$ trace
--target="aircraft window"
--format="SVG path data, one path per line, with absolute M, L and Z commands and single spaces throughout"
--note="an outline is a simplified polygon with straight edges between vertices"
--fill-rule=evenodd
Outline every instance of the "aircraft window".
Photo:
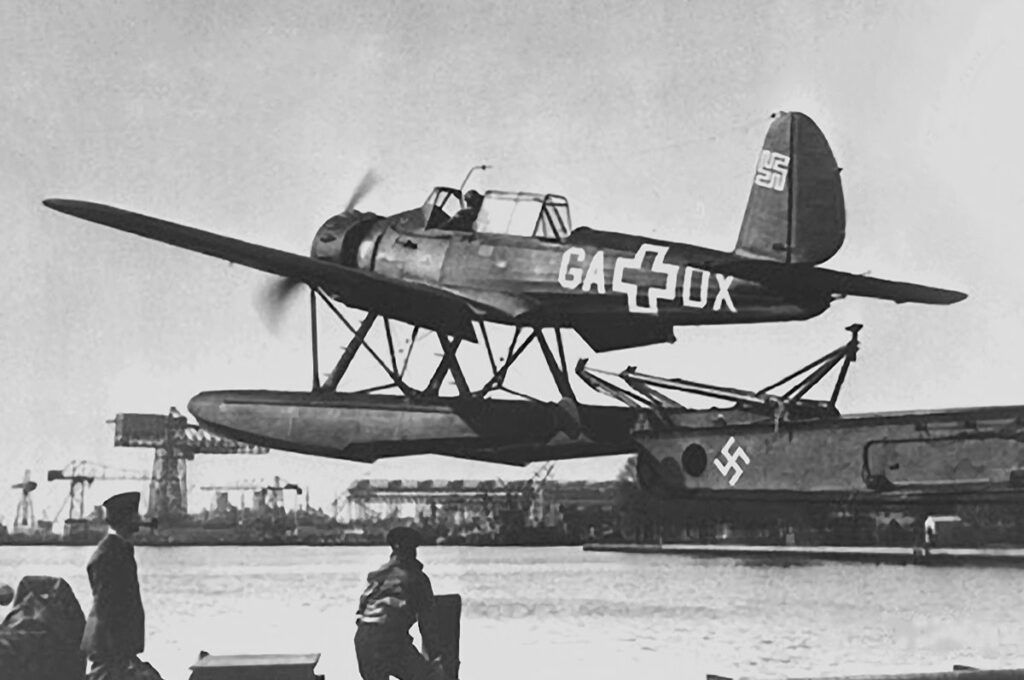
M 572 230 L 568 202 L 564 197 L 552 195 L 545 197 L 544 212 L 549 227 L 555 237 L 560 238 L 568 237 Z
M 461 196 L 456 192 L 448 192 L 439 196 L 440 200 L 437 208 L 446 213 L 453 214 L 461 208 Z
M 497 200 L 488 196 L 484 201 L 483 205 L 476 221 L 476 231 L 483 233 L 507 234 L 517 236 L 533 236 L 538 219 L 538 205 L 527 202 Z
M 446 187 L 436 187 L 431 193 L 423 207 L 424 222 L 427 229 L 441 228 L 461 207 L 461 193 L 457 190 Z
M 538 220 L 537 231 L 537 236 L 548 239 L 561 240 L 562 236 L 568 234 L 569 230 L 565 226 L 565 222 L 562 218 L 562 215 L 556 207 L 545 202 Z
M 549 195 L 488 191 L 476 223 L 476 231 L 483 233 L 492 233 L 531 237 L 560 241 L 570 232 L 569 222 L 568 205 L 563 197 Z

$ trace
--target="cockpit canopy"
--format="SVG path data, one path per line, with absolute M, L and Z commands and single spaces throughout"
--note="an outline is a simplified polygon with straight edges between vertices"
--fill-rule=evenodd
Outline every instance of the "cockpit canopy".
M 567 198 L 559 195 L 489 190 L 485 192 L 481 208 L 472 225 L 472 232 L 540 238 L 544 240 L 563 241 L 573 231 Z M 458 211 L 466 209 L 465 201 L 460 190 L 447 187 L 435 187 L 423 206 L 426 229 L 457 229 L 453 220 Z

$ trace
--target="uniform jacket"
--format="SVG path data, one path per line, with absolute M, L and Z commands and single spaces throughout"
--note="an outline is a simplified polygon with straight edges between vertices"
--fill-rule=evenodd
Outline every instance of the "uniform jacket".
M 357 622 L 362 626 L 372 626 L 387 634 L 392 634 L 409 639 L 408 632 L 414 622 L 418 621 L 425 654 L 428 658 L 434 658 L 439 652 L 436 624 L 433 614 L 434 598 L 430 580 L 423 571 L 423 564 L 414 558 L 404 558 L 393 554 L 390 560 L 367 576 L 368 584 L 361 597 L 357 614 Z
M 88 562 L 87 571 L 93 595 L 93 606 L 87 619 L 82 641 L 82 650 L 92 657 L 109 658 L 131 656 L 143 652 L 145 633 L 144 612 L 141 600 L 133 545 L 117 534 L 108 534 L 99 544 Z

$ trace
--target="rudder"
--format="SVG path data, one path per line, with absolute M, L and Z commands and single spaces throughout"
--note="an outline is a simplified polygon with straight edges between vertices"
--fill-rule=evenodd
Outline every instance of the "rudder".
M 820 129 L 808 116 L 798 112 L 781 112 L 775 116 L 766 136 L 763 148 L 759 155 L 753 183 L 734 253 L 745 257 L 791 263 L 821 264 L 838 252 L 845 238 L 845 211 L 839 169 L 828 143 Z

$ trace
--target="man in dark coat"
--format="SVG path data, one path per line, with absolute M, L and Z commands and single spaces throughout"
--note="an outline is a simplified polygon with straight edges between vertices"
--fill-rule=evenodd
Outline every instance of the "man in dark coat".
M 129 540 L 142 524 L 138 512 L 140 493 L 133 492 L 115 495 L 103 503 L 110 531 L 100 542 L 88 563 L 87 570 L 93 597 L 93 605 L 87 619 L 81 646 L 92 662 L 92 678 L 118 678 L 137 662 L 136 655 L 144 651 L 145 619 L 140 593 L 134 549 Z
M 368 574 L 368 584 L 360 599 L 357 615 L 357 629 L 355 644 L 360 674 L 364 680 L 386 680 L 390 675 L 403 680 L 425 680 L 439 677 L 440 672 L 438 631 L 433 611 L 434 597 L 430 581 L 416 557 L 420 536 L 413 528 L 401 527 L 389 531 L 386 542 L 393 548 L 390 559 L 378 569 Z M 423 655 L 417 651 L 409 634 L 410 627 L 418 621 L 423 645 Z

